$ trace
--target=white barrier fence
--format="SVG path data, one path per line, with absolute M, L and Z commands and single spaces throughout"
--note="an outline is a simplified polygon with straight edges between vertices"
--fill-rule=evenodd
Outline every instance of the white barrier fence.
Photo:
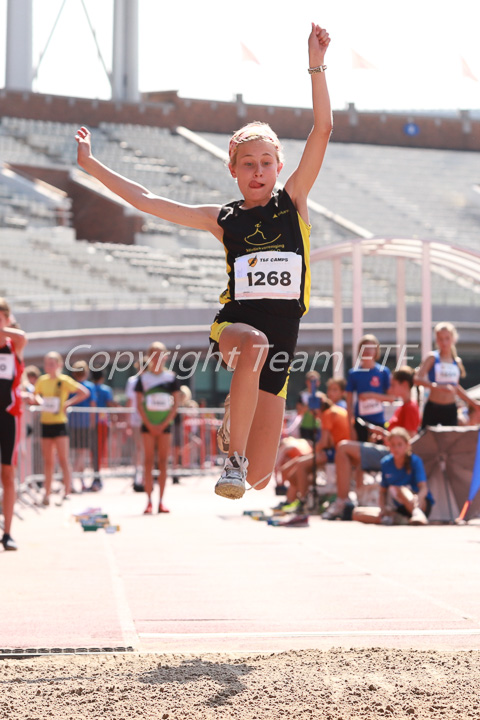
M 67 425 L 70 449 L 69 453 L 74 479 L 80 479 L 87 484 L 89 477 L 141 477 L 143 454 L 141 423 L 135 409 L 122 407 L 95 408 L 73 407 L 67 410 L 68 421 Z M 208 473 L 217 466 L 223 464 L 225 456 L 220 454 L 217 446 L 216 433 L 222 422 L 224 408 L 179 408 L 177 417 L 171 425 L 172 439 L 169 466 L 170 474 L 174 476 Z M 44 479 L 42 458 L 40 406 L 31 406 L 26 409 L 23 418 L 23 426 L 18 458 L 18 475 L 20 486 L 28 486 L 34 483 L 42 483 Z

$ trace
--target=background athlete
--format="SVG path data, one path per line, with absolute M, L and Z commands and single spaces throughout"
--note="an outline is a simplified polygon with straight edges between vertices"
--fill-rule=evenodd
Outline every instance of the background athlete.
M 2 504 L 4 520 L 4 531 L 1 541 L 5 550 L 12 551 L 17 550 L 17 546 L 10 534 L 16 496 L 15 479 L 15 471 L 18 443 L 20 435 L 20 419 L 23 408 L 20 392 L 21 388 L 21 378 L 23 370 L 23 353 L 27 340 L 24 332 L 11 326 L 12 318 L 9 305 L 4 298 L 0 298 L 0 440 L 1 480 L 3 488 Z

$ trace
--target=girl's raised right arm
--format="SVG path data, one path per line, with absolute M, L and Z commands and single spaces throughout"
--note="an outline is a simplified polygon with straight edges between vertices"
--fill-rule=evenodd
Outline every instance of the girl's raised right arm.
M 113 171 L 95 158 L 92 153 L 91 146 L 91 135 L 87 127 L 80 127 L 75 137 L 78 145 L 77 152 L 77 161 L 80 166 L 114 193 L 141 211 L 154 215 L 172 223 L 208 231 L 220 240 L 223 234 L 217 223 L 217 219 L 220 207 L 216 205 L 200 205 L 196 206 L 181 204 L 153 194 L 146 188 Z

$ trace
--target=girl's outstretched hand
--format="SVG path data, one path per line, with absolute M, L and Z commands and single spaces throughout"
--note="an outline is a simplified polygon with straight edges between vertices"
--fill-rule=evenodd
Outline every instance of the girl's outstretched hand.
M 327 31 L 316 24 L 312 22 L 312 27 L 308 42 L 310 67 L 315 67 L 323 64 L 326 51 L 330 43 L 330 37 Z
M 86 161 L 90 158 L 92 154 L 91 147 L 91 135 L 88 129 L 82 126 L 77 132 L 75 139 L 77 142 L 77 161 L 80 166 L 84 167 Z

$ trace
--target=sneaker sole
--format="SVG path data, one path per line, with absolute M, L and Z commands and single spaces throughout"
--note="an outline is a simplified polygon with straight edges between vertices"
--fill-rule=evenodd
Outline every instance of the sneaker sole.
M 225 498 L 232 499 L 238 499 L 242 498 L 245 492 L 245 487 L 228 484 L 215 485 L 215 494 Z

